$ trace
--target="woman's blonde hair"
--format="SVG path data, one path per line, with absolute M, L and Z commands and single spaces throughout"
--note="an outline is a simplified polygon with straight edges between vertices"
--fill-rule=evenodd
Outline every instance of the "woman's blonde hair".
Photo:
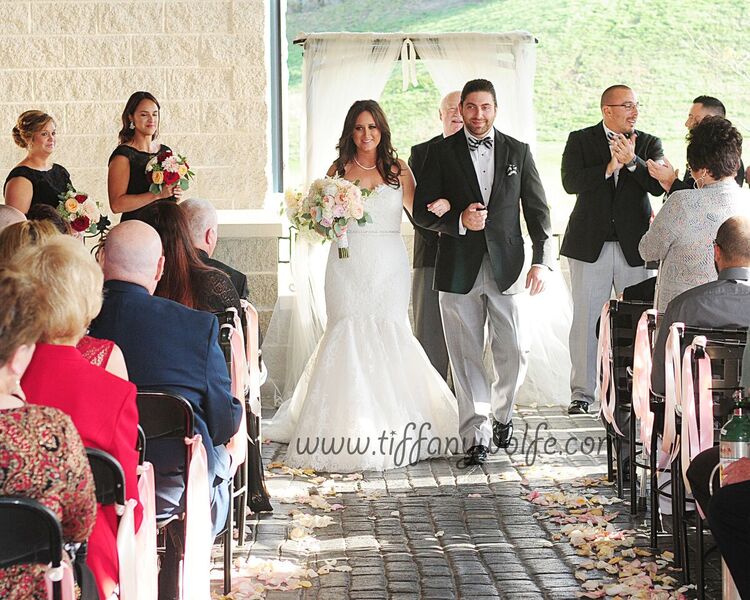
M 30 220 L 15 223 L 4 228 L 0 233 L 0 265 L 4 265 L 17 253 L 19 249 L 28 245 L 34 246 L 42 243 L 56 236 L 62 235 L 54 225 L 48 221 L 42 221 Z
M 22 113 L 18 118 L 16 124 L 12 130 L 13 141 L 22 148 L 28 148 L 30 142 L 34 134 L 41 130 L 51 121 L 54 123 L 53 117 L 45 112 L 37 110 L 29 110 Z
M 39 283 L 29 273 L 9 268 L 0 268 L 0 366 L 4 365 L 19 347 L 35 343 L 39 337 L 43 327 L 40 318 L 44 303 L 44 292 L 39 290 Z
M 93 256 L 88 252 L 81 242 L 69 236 L 58 235 L 37 246 L 27 246 L 19 250 L 9 262 L 9 266 L 24 272 L 34 274 L 44 292 L 44 309 L 38 320 L 43 324 L 40 341 L 50 343 L 64 343 L 77 342 L 85 333 L 91 320 L 99 313 L 102 303 L 103 273 Z

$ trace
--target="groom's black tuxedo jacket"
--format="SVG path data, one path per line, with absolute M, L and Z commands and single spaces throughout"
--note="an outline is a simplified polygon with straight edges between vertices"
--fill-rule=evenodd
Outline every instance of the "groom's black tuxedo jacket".
M 562 158 L 561 171 L 563 187 L 570 194 L 577 194 L 577 199 L 569 220 L 561 248 L 561 255 L 593 264 L 598 259 L 605 241 L 618 241 L 629 266 L 639 266 L 644 264 L 638 250 L 639 241 L 648 228 L 652 210 L 648 194 L 660 195 L 664 192 L 658 181 L 649 175 L 645 160 L 649 159 L 658 160 L 664 156 L 660 139 L 643 131 L 636 131 L 637 136 L 635 145 L 636 165 L 633 173 L 624 167 L 620 169 L 616 187 L 613 176 L 605 180 L 606 167 L 612 157 L 602 122 L 596 125 L 570 133 Z
M 414 219 L 418 225 L 440 233 L 435 269 L 434 290 L 464 294 L 470 291 L 479 272 L 484 255 L 488 252 L 499 291 L 505 291 L 518 279 L 524 263 L 524 245 L 520 223 L 521 206 L 533 246 L 532 263 L 549 265 L 551 261 L 550 217 L 543 187 L 528 145 L 494 130 L 494 177 L 489 203 L 485 229 L 481 231 L 467 231 L 465 235 L 459 235 L 459 222 L 462 211 L 473 202 L 483 203 L 481 192 L 469 151 L 464 129 L 429 146 L 426 160 L 417 184 L 414 203 Z M 452 208 L 440 218 L 427 210 L 427 204 L 439 198 L 447 198 Z

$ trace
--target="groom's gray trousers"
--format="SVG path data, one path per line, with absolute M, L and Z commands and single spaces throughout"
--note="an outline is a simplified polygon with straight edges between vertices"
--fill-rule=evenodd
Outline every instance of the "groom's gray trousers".
M 518 294 L 509 292 L 523 291 L 523 285 L 514 284 L 506 293 L 501 293 L 494 278 L 489 257 L 486 253 L 472 289 L 466 295 L 440 291 L 439 301 L 459 411 L 459 431 L 466 449 L 479 444 L 489 447 L 492 436 L 492 427 L 487 415 L 492 414 L 495 419 L 504 424 L 510 420 L 517 392 L 525 376 L 529 342 Z M 487 373 L 483 361 L 486 339 L 490 342 L 494 373 Z

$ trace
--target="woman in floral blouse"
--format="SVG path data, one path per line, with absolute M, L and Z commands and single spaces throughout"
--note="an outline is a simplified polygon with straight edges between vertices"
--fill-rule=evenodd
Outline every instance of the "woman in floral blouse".
M 19 381 L 31 359 L 39 333 L 40 285 L 29 275 L 2 267 L 0 271 L 0 496 L 22 496 L 36 500 L 52 510 L 60 520 L 65 541 L 85 542 L 92 531 L 96 517 L 96 502 L 93 479 L 81 440 L 69 417 L 54 408 L 26 405 Z M 0 569 L 0 598 L 7 600 L 47 600 L 47 595 L 44 577 L 45 565 L 19 565 L 6 569 Z

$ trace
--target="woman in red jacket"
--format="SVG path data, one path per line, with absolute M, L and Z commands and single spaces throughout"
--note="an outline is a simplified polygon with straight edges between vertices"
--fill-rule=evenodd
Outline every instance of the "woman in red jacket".
M 21 248 L 10 262 L 17 268 L 36 275 L 47 292 L 47 302 L 42 315 L 44 326 L 33 357 L 21 383 L 29 403 L 53 406 L 68 414 L 78 430 L 85 446 L 104 450 L 118 460 L 124 471 L 126 483 L 126 497 L 138 499 L 136 470 L 138 462 L 136 447 L 138 418 L 135 385 L 111 374 L 87 361 L 75 347 L 85 332 L 91 319 L 97 315 L 101 307 L 103 278 L 100 267 L 81 243 L 67 236 L 56 236 L 39 245 Z M 116 542 L 117 518 L 113 507 L 98 507 L 97 521 L 89 541 L 88 564 L 96 576 L 101 598 L 109 598 L 118 582 L 118 562 Z M 136 511 L 136 531 L 140 524 L 142 510 L 140 504 Z

